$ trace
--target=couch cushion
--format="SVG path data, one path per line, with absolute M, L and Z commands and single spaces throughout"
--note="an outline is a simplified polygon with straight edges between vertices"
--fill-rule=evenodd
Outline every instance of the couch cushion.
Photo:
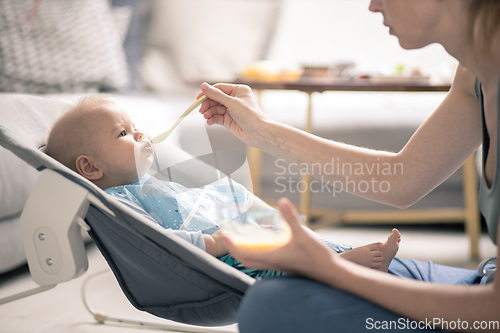
M 52 99 L 30 96 L 25 96 L 14 94 L 0 94 L 0 115 L 6 115 L 0 119 L 0 127 L 7 129 L 6 133 L 8 132 L 14 134 L 24 133 L 21 139 L 24 143 L 34 147 L 40 147 L 44 144 L 46 136 L 52 124 L 62 111 L 66 110 L 70 106 Z M 22 210 L 30 192 L 38 178 L 38 173 L 34 167 L 41 166 L 33 161 L 31 166 L 9 151 L 0 146 L 0 220 L 12 216 L 20 214 Z M 14 117 L 8 117 L 9 114 L 23 115 L 16 120 Z M 26 132 L 26 128 L 31 129 Z M 24 153 L 19 152 L 20 156 Z
M 153 11 L 144 61 L 144 77 L 148 80 L 147 85 L 156 90 L 167 90 L 174 86 L 174 82 L 196 82 L 204 80 L 232 80 L 240 70 L 250 62 L 264 58 L 274 31 L 282 2 L 278 0 L 184 0 L 180 1 L 170 0 L 155 0 L 153 4 Z
M 0 220 L 20 214 L 29 195 L 38 177 L 38 172 L 32 167 L 9 151 L 0 146 Z

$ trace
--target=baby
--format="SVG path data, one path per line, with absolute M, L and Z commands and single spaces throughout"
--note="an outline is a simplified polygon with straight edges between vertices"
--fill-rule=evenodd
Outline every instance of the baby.
M 203 193 L 202 189 L 187 189 L 180 184 L 158 180 L 145 174 L 154 161 L 154 149 L 143 133 L 137 129 L 127 113 L 104 95 L 91 95 L 81 99 L 75 106 L 65 113 L 57 120 L 48 136 L 46 147 L 46 153 L 89 180 L 109 194 L 126 199 L 146 212 L 165 228 L 205 250 L 210 254 L 254 277 L 264 277 L 277 275 L 281 273 L 256 270 L 247 270 L 228 255 L 214 214 L 200 214 L 186 218 L 186 212 L 195 211 Z M 399 246 L 400 234 L 395 228 L 386 241 L 370 244 L 352 249 L 348 247 L 324 242 L 345 258 L 362 265 L 386 271 Z M 253 195 L 240 185 L 236 186 L 234 191 L 229 192 L 229 185 L 214 185 L 211 195 L 205 196 L 203 206 L 214 211 L 216 202 L 233 202 L 247 199 Z M 196 223 L 190 223 L 191 228 L 186 228 L 185 221 L 194 219 Z

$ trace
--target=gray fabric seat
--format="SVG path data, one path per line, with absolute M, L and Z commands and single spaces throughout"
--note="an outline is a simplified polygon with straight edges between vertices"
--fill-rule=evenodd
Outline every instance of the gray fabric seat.
M 227 265 L 191 244 L 170 234 L 154 222 L 150 216 L 136 210 L 107 194 L 90 182 L 42 152 L 39 148 L 43 146 L 46 135 L 52 124 L 61 112 L 67 109 L 69 105 L 53 99 L 37 96 L 11 95 L 0 95 L 0 145 L 9 150 L 38 170 L 48 168 L 56 171 L 62 176 L 84 187 L 116 215 L 114 216 L 91 204 L 88 210 L 85 220 L 91 228 L 89 234 L 107 261 L 128 300 L 138 309 L 160 317 L 183 323 L 205 326 L 219 326 L 236 322 L 236 313 L 243 295 L 248 287 L 253 284 L 254 279 Z M 205 173 L 209 174 L 211 167 L 207 165 Z M 187 154 L 179 148 L 179 154 Z

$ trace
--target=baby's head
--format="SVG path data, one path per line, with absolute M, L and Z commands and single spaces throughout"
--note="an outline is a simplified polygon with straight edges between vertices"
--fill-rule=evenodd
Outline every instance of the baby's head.
M 72 108 L 61 116 L 54 125 L 47 140 L 46 153 L 91 181 L 103 189 L 128 184 L 141 178 L 152 164 L 154 152 L 151 143 L 145 138 L 144 134 L 136 129 L 128 114 L 107 97 L 102 95 L 92 95 L 83 98 Z

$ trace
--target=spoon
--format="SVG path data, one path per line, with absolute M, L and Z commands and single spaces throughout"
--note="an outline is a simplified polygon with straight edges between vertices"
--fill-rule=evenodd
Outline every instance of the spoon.
M 207 98 L 206 96 L 202 96 L 195 101 L 177 120 L 168 130 L 162 133 L 151 140 L 151 144 L 156 144 L 161 142 L 165 140 L 178 125 L 183 119 L 197 107 L 203 103 Z

